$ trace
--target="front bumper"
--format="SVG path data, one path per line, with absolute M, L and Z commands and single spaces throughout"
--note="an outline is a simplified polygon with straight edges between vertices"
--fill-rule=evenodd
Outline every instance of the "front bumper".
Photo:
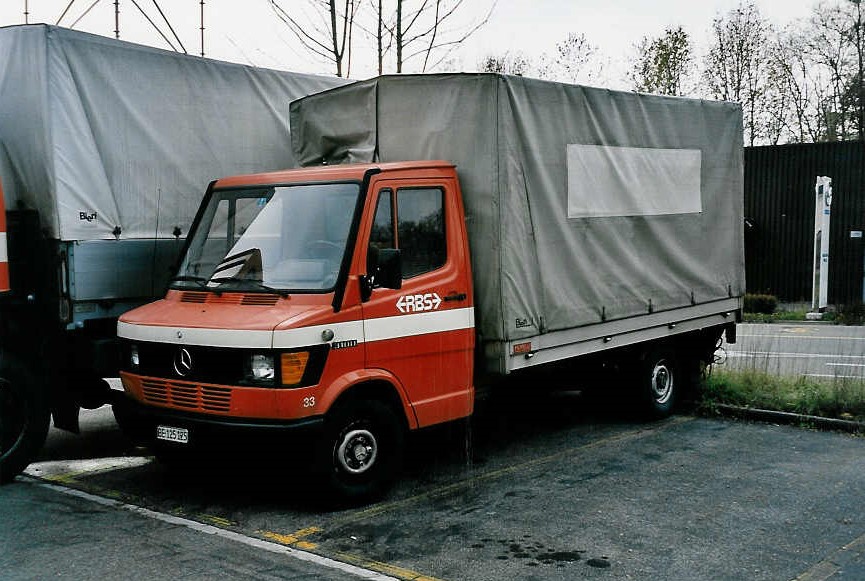
M 171 445 L 186 448 L 232 451 L 266 450 L 274 445 L 275 441 L 291 441 L 294 446 L 307 442 L 311 443 L 321 432 L 324 422 L 324 416 L 316 416 L 299 419 L 285 420 L 228 417 L 224 416 L 206 416 L 143 404 L 123 393 L 115 392 L 113 404 L 116 418 L 123 432 L 135 442 L 147 445 Z M 157 425 L 188 430 L 189 440 L 187 444 L 177 444 L 156 440 Z

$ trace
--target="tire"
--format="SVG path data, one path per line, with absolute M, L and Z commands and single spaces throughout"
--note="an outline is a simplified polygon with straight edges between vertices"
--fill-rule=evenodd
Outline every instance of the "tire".
M 400 468 L 405 444 L 405 428 L 392 407 L 382 402 L 373 400 L 357 400 L 346 402 L 333 410 L 326 419 L 324 432 L 317 455 L 318 469 L 325 488 L 336 500 L 350 502 L 367 500 L 383 494 L 392 482 Z
M 6 360 L 0 366 L 0 484 L 9 483 L 26 468 L 44 445 L 50 424 L 50 412 L 45 395 L 31 375 L 18 362 Z
M 679 397 L 684 379 L 674 354 L 666 349 L 648 351 L 637 366 L 635 381 L 637 390 L 637 398 L 640 405 L 640 412 L 650 419 L 662 419 L 670 416 Z

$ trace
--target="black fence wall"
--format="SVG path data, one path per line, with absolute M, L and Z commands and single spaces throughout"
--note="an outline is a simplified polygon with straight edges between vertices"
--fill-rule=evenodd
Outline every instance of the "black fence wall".
M 832 177 L 833 200 L 831 206 L 830 250 L 828 299 L 831 305 L 849 305 L 863 302 L 863 262 L 865 258 L 865 238 L 855 237 L 857 232 L 865 231 L 865 143 L 860 142 L 800 144 L 744 148 L 744 177 L 746 280 L 748 292 L 773 294 L 785 302 L 810 302 L 812 293 L 815 186 L 817 176 Z

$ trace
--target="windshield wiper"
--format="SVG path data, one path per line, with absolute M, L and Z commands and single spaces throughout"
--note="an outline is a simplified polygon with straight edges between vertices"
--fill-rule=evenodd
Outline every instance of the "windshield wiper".
M 192 282 L 197 283 L 201 287 L 206 288 L 208 279 L 204 277 L 188 275 L 180 275 L 173 277 L 170 281 L 170 283 L 179 282 Z
M 259 281 L 235 277 L 218 277 L 209 279 L 209 282 L 218 284 L 231 283 L 249 283 L 262 290 L 276 294 L 284 298 L 290 296 L 290 294 L 287 290 L 271 287 Z

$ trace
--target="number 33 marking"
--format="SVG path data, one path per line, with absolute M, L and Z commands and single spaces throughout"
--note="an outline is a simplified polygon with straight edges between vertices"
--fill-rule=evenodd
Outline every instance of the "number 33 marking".
M 305 408 L 310 408 L 315 406 L 316 402 L 315 397 L 305 397 L 302 402 L 302 406 Z

